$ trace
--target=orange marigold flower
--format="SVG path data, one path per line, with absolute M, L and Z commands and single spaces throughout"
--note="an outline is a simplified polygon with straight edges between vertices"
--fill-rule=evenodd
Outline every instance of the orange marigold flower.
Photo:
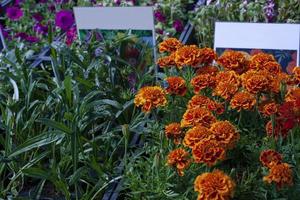
M 183 116 L 183 118 L 181 121 L 181 127 L 188 127 L 192 126 L 201 125 L 206 127 L 210 127 L 210 125 L 216 121 L 216 120 L 215 116 L 207 109 L 205 108 L 197 107 L 199 108 L 187 109 Z
M 285 97 L 285 101 L 288 102 L 294 102 L 298 99 L 300 99 L 300 88 L 290 88 L 287 93 Z
M 212 124 L 210 129 L 213 133 L 215 137 L 214 137 L 217 142 L 223 147 L 226 149 L 230 149 L 234 147 L 237 141 L 239 140 L 240 136 L 236 129 L 234 125 L 233 125 L 228 121 L 218 121 Z
M 271 79 L 271 83 L 270 88 L 271 86 L 271 91 L 275 93 L 279 93 L 280 92 L 280 88 L 281 84 L 288 84 L 289 81 L 290 83 L 290 78 L 288 74 L 281 72 L 276 75 L 276 76 Z
M 184 145 L 190 147 L 188 148 L 193 148 L 195 145 L 196 144 L 201 141 L 207 141 L 213 138 L 214 136 L 214 134 L 207 128 L 203 126 L 198 125 L 188 130 L 185 135 L 183 142 Z
M 225 51 L 218 60 L 218 64 L 219 64 L 228 70 L 232 70 L 238 73 L 239 74 L 243 73 L 248 67 L 248 61 L 244 53 L 243 53 L 239 51 L 235 51 L 227 50 L 229 51 Z
M 185 149 L 180 148 L 172 151 L 168 154 L 167 163 L 168 165 L 176 168 L 179 175 L 182 176 L 184 175 L 184 169 L 185 169 L 189 166 L 191 161 L 190 162 L 189 153 L 184 150 Z
M 263 69 L 264 70 L 265 70 L 269 72 L 270 74 L 275 75 L 276 75 L 281 72 L 281 67 L 279 63 L 275 61 L 270 61 L 265 63 L 264 62 Z
M 212 63 L 216 58 L 217 60 L 217 55 L 216 53 L 213 49 L 209 48 L 202 48 L 198 51 L 200 51 L 201 59 L 200 58 L 200 63 L 204 65 L 208 65 Z
M 277 113 L 278 109 L 278 108 L 275 102 L 268 102 L 270 103 L 265 103 L 260 106 L 260 112 L 266 117 L 268 117 L 272 115 Z
M 243 74 L 242 77 L 242 81 L 243 87 L 249 91 L 251 93 L 256 94 L 259 92 L 263 92 L 267 91 L 270 87 L 270 83 L 271 79 L 270 75 L 265 71 L 258 71 L 250 70 Z
M 204 74 L 209 74 L 216 75 L 218 73 L 219 69 L 217 67 L 213 66 L 205 66 L 203 67 L 199 67 L 201 68 L 197 69 L 196 73 L 197 75 Z
M 198 107 L 206 108 L 208 103 L 213 100 L 211 100 L 211 99 L 205 96 L 201 95 L 195 95 L 190 99 L 192 100 L 189 100 L 187 107 L 188 109 L 192 109 Z
M 256 100 L 254 96 L 251 94 L 247 92 L 239 92 L 235 94 L 231 100 L 230 103 L 232 109 L 237 109 L 238 111 L 245 110 L 251 110 L 254 106 L 256 104 Z
M 199 193 L 198 200 L 228 200 L 232 198 L 233 198 L 236 185 L 234 181 L 227 175 L 223 172 L 219 170 L 214 170 L 213 172 L 209 173 L 204 173 L 198 176 L 197 177 L 194 183 L 194 190 Z
M 240 77 L 236 72 L 232 71 L 222 71 L 217 74 L 216 79 L 217 83 L 222 82 L 228 82 L 239 86 L 240 84 Z
M 221 71 L 223 72 L 219 72 L 216 77 L 216 86 L 214 90 L 214 95 L 219 96 L 225 99 L 225 100 L 229 100 L 238 90 L 240 85 L 240 79 L 238 74 L 233 71 Z
M 212 140 L 204 141 L 206 140 L 198 142 L 194 147 L 193 146 L 192 153 L 195 163 L 204 163 L 208 165 L 209 166 L 211 166 L 215 165 L 218 161 L 226 159 L 225 158 L 225 152 L 226 152 L 225 148 L 221 147 L 218 142 L 214 140 Z
M 177 65 L 182 67 L 183 66 L 191 66 L 195 67 L 199 64 L 201 57 L 199 49 L 196 45 L 188 45 L 180 48 L 176 51 L 175 57 L 175 61 Z
M 272 166 L 280 164 L 282 161 L 282 155 L 276 151 L 274 150 L 268 149 L 270 150 L 265 150 L 261 152 L 260 157 L 260 159 L 259 157 L 261 163 L 266 167 L 271 168 Z
M 180 123 L 172 123 L 165 126 L 165 133 L 167 138 L 169 139 L 173 139 L 174 143 L 176 144 L 180 144 L 180 140 L 182 139 L 184 135 L 182 129 L 181 131 Z
M 160 87 L 156 86 L 147 86 L 140 89 L 135 97 L 134 102 L 134 104 L 138 107 L 142 106 L 142 111 L 145 112 L 150 112 L 152 108 L 156 108 L 160 106 L 165 106 L 167 102 L 167 99 L 166 99 L 164 90 Z
M 214 87 L 215 85 L 215 79 L 213 75 L 209 74 L 202 74 L 195 76 L 191 81 L 191 85 L 192 85 L 194 89 L 194 93 L 196 93 L 196 94 L 200 92 L 200 90 L 201 90 L 208 87 Z
M 214 95 L 219 96 L 226 100 L 227 100 L 231 99 L 234 94 L 239 90 L 239 85 L 229 82 L 223 81 L 225 82 L 219 82 L 215 88 L 213 94 Z
M 175 53 L 172 53 L 168 56 L 166 56 L 158 59 L 157 64 L 162 68 L 172 66 L 176 66 L 175 59 Z
M 300 82 L 300 66 L 296 67 L 293 69 L 293 74 L 295 79 L 299 82 Z
M 214 111 L 218 114 L 222 114 L 224 111 L 224 105 L 220 103 L 218 103 L 205 96 L 201 95 L 194 95 L 190 101 L 188 103 L 187 107 L 188 109 L 192 109 L 198 107 L 206 108 L 210 110 L 210 111 Z
M 178 39 L 174 38 L 169 38 L 165 40 L 159 44 L 159 49 L 160 53 L 167 52 L 173 52 L 182 47 L 183 45 Z
M 249 68 L 252 69 L 256 70 L 263 69 L 264 64 L 268 62 L 272 62 L 276 61 L 273 55 L 264 53 L 259 53 L 251 57 L 250 61 Z
M 180 77 L 169 77 L 165 79 L 167 81 L 168 85 L 168 87 L 166 89 L 167 93 L 176 95 L 183 96 L 185 95 L 187 90 L 186 83 L 184 79 Z
M 275 183 L 278 189 L 282 188 L 284 186 L 292 186 L 293 184 L 293 174 L 292 169 L 291 169 L 289 164 L 285 163 L 280 163 L 282 164 L 275 165 L 270 168 L 270 174 L 264 177 L 263 178 L 264 181 L 270 184 L 273 182 Z

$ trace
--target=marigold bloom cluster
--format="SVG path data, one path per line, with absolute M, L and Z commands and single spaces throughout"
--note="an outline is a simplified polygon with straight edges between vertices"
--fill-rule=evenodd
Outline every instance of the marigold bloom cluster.
M 198 198 L 198 200 L 228 200 L 232 198 L 233 198 L 234 192 L 236 185 L 234 181 L 227 175 L 223 172 L 219 170 L 214 170 L 213 172 L 209 173 L 204 173 L 198 176 L 197 177 L 194 183 L 194 190 L 199 193 Z
M 169 77 L 164 80 L 168 83 L 168 88 L 167 86 L 166 91 L 169 95 L 170 94 L 176 95 L 183 96 L 185 95 L 187 90 L 186 83 L 184 79 L 180 77 L 175 77 Z
M 167 102 L 167 99 L 166 99 L 164 90 L 160 87 L 156 86 L 147 86 L 140 89 L 135 97 L 134 102 L 134 104 L 138 107 L 142 106 L 142 111 L 145 112 L 149 112 L 152 110 L 150 109 L 156 108 L 160 106 L 165 106 Z
M 184 175 L 184 169 L 186 169 L 190 164 L 190 162 L 189 153 L 184 150 L 185 149 L 180 148 L 178 149 L 176 149 L 170 152 L 167 159 L 167 163 L 168 165 L 176 168 L 179 175 L 182 176 Z

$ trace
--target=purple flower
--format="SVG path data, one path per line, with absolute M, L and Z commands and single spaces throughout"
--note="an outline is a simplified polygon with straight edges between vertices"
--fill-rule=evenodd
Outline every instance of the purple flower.
M 272 22 L 275 16 L 276 16 L 275 9 L 275 4 L 274 0 L 268 0 L 264 8 L 265 15 L 268 21 L 268 22 Z
M 24 32 L 20 32 L 18 33 L 13 37 L 18 38 L 22 39 L 20 40 L 24 40 L 28 37 L 27 33 Z
M 23 11 L 19 8 L 14 6 L 12 7 L 8 7 L 6 11 L 7 16 L 10 20 L 17 21 L 22 18 L 23 14 Z
M 114 0 L 114 3 L 119 6 L 121 4 L 121 0 Z
M 177 19 L 177 21 L 176 19 L 173 23 L 173 28 L 178 32 L 182 32 L 184 28 L 183 25 L 182 21 Z
M 155 17 L 157 21 L 165 23 L 164 22 L 166 21 L 166 17 L 164 16 L 162 12 L 158 11 L 155 11 L 154 16 Z
M 156 33 L 157 33 L 162 35 L 163 34 L 163 30 L 161 29 L 156 29 Z
M 39 34 L 46 35 L 48 32 L 48 26 L 40 24 L 41 23 L 36 23 L 33 28 L 34 31 Z
M 37 37 L 28 35 L 25 39 L 26 41 L 31 43 L 35 43 L 39 41 L 39 37 L 38 39 Z
M 39 0 L 39 3 L 47 3 L 48 0 Z
M 48 9 L 50 12 L 54 12 L 55 10 L 55 5 L 54 4 L 50 4 L 48 7 Z
M 40 13 L 36 13 L 31 16 L 38 22 L 41 22 L 44 18 Z
M 66 10 L 62 10 L 57 13 L 56 12 L 55 22 L 56 26 L 61 28 L 62 30 L 67 31 L 69 30 L 74 23 L 74 19 L 72 11 Z
M 19 6 L 22 2 L 24 0 L 15 0 L 15 6 Z
M 69 47 L 73 42 L 75 39 L 76 41 L 77 36 L 76 27 L 73 27 L 69 29 L 66 34 L 66 43 Z

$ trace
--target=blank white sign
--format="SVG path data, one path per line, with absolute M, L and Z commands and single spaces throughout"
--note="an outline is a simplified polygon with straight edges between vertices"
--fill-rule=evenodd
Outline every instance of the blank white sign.
M 129 29 L 136 30 L 154 30 L 154 24 L 153 7 L 74 7 L 74 11 L 76 23 L 78 29 L 89 29 L 116 30 L 125 30 Z
M 300 24 L 284 24 L 262 23 L 249 23 L 227 22 L 215 22 L 215 29 L 214 48 L 236 48 L 259 49 L 267 49 L 290 50 L 297 50 L 297 65 L 299 65 L 299 61 L 300 57 L 299 53 L 300 45 Z

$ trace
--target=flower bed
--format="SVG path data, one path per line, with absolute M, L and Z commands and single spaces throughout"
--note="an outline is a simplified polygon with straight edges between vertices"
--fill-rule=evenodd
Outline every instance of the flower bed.
M 167 54 L 158 61 L 166 74 L 161 86 L 147 86 L 140 89 L 135 97 L 135 105 L 141 108 L 146 115 L 152 114 L 156 117 L 148 125 L 144 132 L 148 133 L 143 152 L 146 155 L 131 162 L 126 173 L 127 179 L 126 185 L 128 190 L 125 194 L 128 198 L 142 199 L 143 197 L 189 199 L 202 199 L 249 199 L 249 195 L 254 199 L 274 199 L 279 198 L 296 199 L 299 193 L 300 185 L 299 175 L 300 125 L 299 105 L 300 99 L 299 77 L 300 67 L 295 68 L 292 76 L 284 73 L 272 55 L 261 53 L 251 56 L 243 52 L 227 51 L 218 58 L 212 49 L 206 48 L 200 49 L 193 45 L 183 46 L 178 40 L 170 38 L 160 44 L 160 52 Z M 160 62 L 165 59 L 169 62 Z

